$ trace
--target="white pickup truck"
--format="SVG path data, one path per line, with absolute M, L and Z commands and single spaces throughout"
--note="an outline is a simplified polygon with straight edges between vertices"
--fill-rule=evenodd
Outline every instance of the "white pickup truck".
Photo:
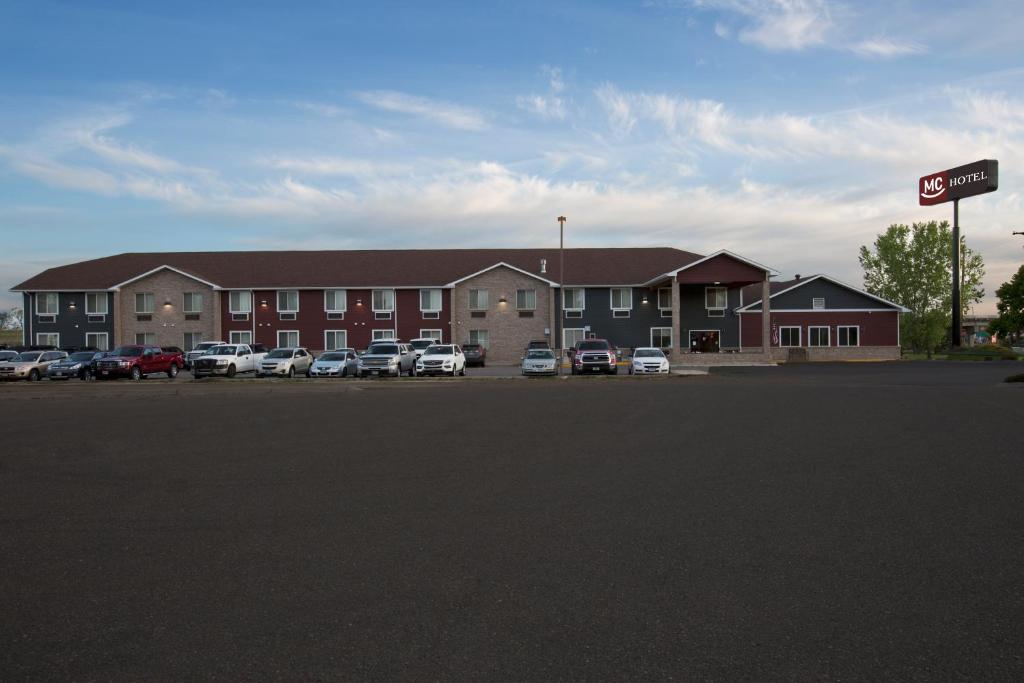
M 193 376 L 198 377 L 210 375 L 224 375 L 230 378 L 239 373 L 256 372 L 267 353 L 267 348 L 261 344 L 225 344 L 210 349 L 193 362 Z

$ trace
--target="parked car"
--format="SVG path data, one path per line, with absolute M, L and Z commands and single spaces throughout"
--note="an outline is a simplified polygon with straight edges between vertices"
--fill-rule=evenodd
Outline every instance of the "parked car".
M 403 373 L 408 373 L 409 376 L 415 376 L 416 370 L 416 360 L 415 353 L 409 344 L 401 343 L 375 342 L 359 359 L 358 374 L 360 378 L 373 375 L 380 376 L 399 376 Z
M 78 351 L 65 358 L 52 364 L 47 368 L 47 377 L 52 380 L 68 380 L 74 376 L 82 380 L 88 380 L 92 378 L 92 359 L 97 353 L 93 351 Z
M 101 359 L 113 356 L 114 350 L 111 350 L 95 352 L 90 362 L 90 367 L 92 376 L 95 377 L 98 370 L 98 363 Z
M 97 361 L 95 377 L 99 379 L 114 379 L 118 377 L 128 377 L 134 380 L 139 380 L 151 374 L 164 373 L 173 380 L 185 364 L 180 353 L 166 353 L 159 346 L 141 345 L 125 345 L 117 348 L 108 356 Z
M 439 344 L 441 340 L 428 338 L 416 338 L 418 339 L 413 339 L 409 342 L 415 352 L 417 360 L 421 357 L 426 348 L 427 348 L 433 344 Z
M 280 347 L 272 350 L 265 356 L 257 371 L 257 376 L 274 375 L 293 377 L 299 373 L 310 376 L 310 369 L 314 358 L 308 350 L 302 347 Z
M 527 343 L 526 351 L 536 349 L 551 349 L 550 345 L 548 341 L 543 339 L 541 340 L 532 340 Z
M 227 344 L 209 348 L 206 353 L 194 361 L 193 376 L 198 377 L 213 375 L 224 375 L 232 379 L 236 374 L 251 372 L 255 374 L 267 353 L 266 346 L 258 344 Z
M 1 363 L 13 360 L 21 352 L 11 349 L 2 349 L 0 352 L 0 363 Z
M 315 359 L 310 369 L 309 377 L 345 377 L 357 375 L 359 361 L 354 349 L 347 348 L 334 351 L 325 352 Z
M 186 368 L 191 369 L 193 362 L 212 348 L 227 344 L 223 341 L 205 341 L 198 344 L 184 355 L 185 365 Z
M 578 341 L 570 351 L 572 375 L 590 372 L 602 372 L 606 374 L 618 374 L 616 353 L 607 340 L 599 339 L 588 339 Z
M 457 374 L 465 376 L 466 358 L 459 345 L 449 344 L 433 344 L 425 349 L 422 355 L 417 361 L 416 368 L 416 374 L 425 375 L 434 375 L 445 374 L 453 376 Z
M 554 352 L 549 348 L 537 348 L 527 350 L 522 362 L 521 369 L 523 375 L 558 375 L 558 360 Z
M 479 344 L 473 343 L 465 343 L 462 347 L 468 366 L 477 366 L 484 367 L 486 364 L 486 348 Z
M 670 371 L 670 364 L 668 359 L 660 348 L 650 347 L 639 347 L 634 349 L 628 370 L 629 374 L 668 374 Z
M 38 381 L 46 374 L 50 365 L 67 357 L 66 353 L 62 351 L 47 351 L 35 350 L 20 353 L 14 358 L 0 365 L 0 379 L 26 379 L 30 381 Z

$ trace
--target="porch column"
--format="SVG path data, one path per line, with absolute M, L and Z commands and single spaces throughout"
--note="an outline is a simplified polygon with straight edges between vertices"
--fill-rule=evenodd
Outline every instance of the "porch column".
M 763 353 L 770 358 L 771 350 L 770 291 L 769 276 L 766 272 L 762 285 L 762 341 Z
M 673 276 L 671 293 L 672 313 L 672 352 L 673 360 L 678 363 L 682 361 L 681 330 L 680 309 L 681 311 L 680 296 L 680 286 L 677 277 Z
M 125 343 L 127 343 L 124 338 L 126 333 L 125 328 L 125 322 L 122 318 L 121 303 L 121 293 L 119 289 L 113 292 L 113 298 L 112 321 L 113 319 L 112 332 L 108 350 L 111 350 Z
M 222 295 L 220 290 L 213 290 L 212 295 L 212 305 L 213 309 L 212 318 L 212 341 L 220 340 L 224 339 L 222 325 L 222 304 L 221 297 Z
M 549 299 L 549 333 L 548 337 L 552 350 L 556 349 L 561 345 L 561 340 L 557 339 L 556 316 L 556 312 L 555 307 L 556 303 L 554 287 L 548 285 Z

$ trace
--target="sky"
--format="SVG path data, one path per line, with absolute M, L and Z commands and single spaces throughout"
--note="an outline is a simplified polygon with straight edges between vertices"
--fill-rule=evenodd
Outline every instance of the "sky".
M 558 215 L 566 215 L 566 246 L 671 246 L 702 253 L 729 249 L 790 275 L 824 273 L 860 286 L 859 249 L 892 223 L 951 219 L 951 205 L 919 207 L 917 177 L 984 158 L 1000 160 L 1000 190 L 961 202 L 961 225 L 968 244 L 986 259 L 986 296 L 975 313 L 994 311 L 994 290 L 1024 262 L 1024 202 L 1020 190 L 1024 169 L 1024 20 L 1012 2 L 834 2 L 830 0 L 683 0 L 427 2 L 64 2 L 4 0 L 0 13 L 0 309 L 21 303 L 7 288 L 48 267 L 128 251 L 389 248 L 533 247 L 558 245 Z

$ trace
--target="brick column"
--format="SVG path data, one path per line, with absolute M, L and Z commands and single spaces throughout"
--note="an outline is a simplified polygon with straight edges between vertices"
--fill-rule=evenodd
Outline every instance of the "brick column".
M 771 341 L 770 300 L 770 291 L 769 276 L 766 272 L 762 285 L 762 340 L 763 352 L 769 359 L 771 355 Z
M 673 276 L 671 288 L 672 318 L 672 337 L 673 341 L 672 350 L 673 361 L 677 363 L 682 362 L 681 316 L 680 287 L 677 277 Z

